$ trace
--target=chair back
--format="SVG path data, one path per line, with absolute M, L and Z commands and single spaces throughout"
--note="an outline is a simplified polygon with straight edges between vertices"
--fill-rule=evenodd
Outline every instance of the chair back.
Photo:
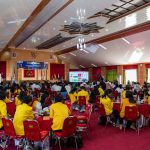
M 138 106 L 139 113 L 143 115 L 144 117 L 148 117 L 150 114 L 150 106 L 147 104 L 142 104 Z
M 117 110 L 119 113 L 121 111 L 120 106 L 122 104 L 118 103 L 113 103 L 113 110 Z
M 125 109 L 125 119 L 129 121 L 136 121 L 138 118 L 138 110 L 137 106 L 126 106 Z
M 6 118 L 2 118 L 2 121 L 4 129 L 5 135 L 15 138 L 16 137 L 16 133 L 14 128 L 13 121 L 10 119 Z
M 89 103 L 86 107 L 86 111 L 85 112 L 89 122 L 91 115 L 92 111 L 92 107 L 94 107 L 90 104 Z
M 105 110 L 104 105 L 100 103 L 98 106 L 98 109 L 101 116 L 106 116 L 106 114 Z
M 39 117 L 38 120 L 39 125 L 40 129 L 40 130 L 45 131 L 51 131 L 51 128 L 53 121 L 50 117 L 49 119 L 49 116 L 44 116 L 46 117 Z
M 79 105 L 81 106 L 86 105 L 86 97 L 84 96 L 79 96 Z
M 9 115 L 13 118 L 15 114 L 16 108 L 15 102 L 8 102 L 10 103 L 6 103 L 7 109 L 7 111 L 8 115 Z
M 40 130 L 40 128 L 38 122 L 35 120 L 25 120 L 24 123 L 24 128 L 25 136 L 28 140 L 35 141 L 41 141 Z
M 77 118 L 73 116 L 70 116 L 64 120 L 62 132 L 62 136 L 64 137 L 68 137 L 74 134 L 76 131 Z

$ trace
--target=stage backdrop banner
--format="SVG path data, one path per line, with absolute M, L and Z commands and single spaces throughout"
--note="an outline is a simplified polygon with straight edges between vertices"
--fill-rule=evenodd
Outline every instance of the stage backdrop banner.
M 24 78 L 34 78 L 35 76 L 35 70 L 31 69 L 33 70 L 26 70 L 25 68 L 24 73 Z
M 17 68 L 31 69 L 48 69 L 48 63 L 46 62 L 36 62 L 24 61 L 20 61 L 18 62 L 17 63 Z

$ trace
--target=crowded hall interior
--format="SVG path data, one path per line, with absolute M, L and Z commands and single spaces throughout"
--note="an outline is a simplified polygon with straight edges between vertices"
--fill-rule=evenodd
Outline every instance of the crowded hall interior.
M 150 0 L 0 0 L 0 150 L 95 150 L 150 150 L 150 46 Z

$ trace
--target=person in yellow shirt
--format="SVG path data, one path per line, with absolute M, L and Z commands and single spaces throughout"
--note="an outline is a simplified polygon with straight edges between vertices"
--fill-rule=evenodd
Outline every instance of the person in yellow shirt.
M 101 104 L 103 104 L 105 110 L 106 116 L 105 116 L 100 116 L 100 118 L 99 122 L 100 120 L 99 124 L 101 125 L 105 125 L 106 123 L 106 118 L 107 120 L 106 115 L 107 116 L 110 116 L 113 112 L 113 106 L 112 95 L 112 91 L 113 90 L 110 89 L 106 90 L 100 101 Z
M 147 92 L 145 96 L 145 103 L 149 105 L 150 105 L 150 92 Z
M 21 91 L 19 95 L 19 97 L 18 95 L 15 99 L 15 104 L 16 106 L 21 105 L 23 101 L 23 97 L 27 95 L 26 94 L 24 91 Z
M 1 90 L 0 95 L 0 129 L 2 129 L 3 128 L 2 119 L 3 118 L 7 116 L 7 110 L 6 103 L 4 101 L 6 97 L 5 92 L 2 92 Z
M 100 97 L 102 97 L 104 94 L 105 93 L 101 86 L 100 85 L 98 89 Z
M 77 94 L 77 99 L 79 104 L 79 97 L 81 96 L 85 96 L 86 100 L 86 105 L 89 103 L 89 99 L 90 95 L 89 94 L 87 90 L 86 92 L 86 88 L 83 86 L 79 89 L 81 89 Z M 87 107 L 83 105 L 84 106 L 80 106 L 76 109 L 78 110 L 78 108 L 80 112 L 84 112 L 85 111 L 85 107 Z
M 75 88 L 71 90 L 69 94 L 69 97 L 71 101 L 72 105 L 72 109 L 76 109 L 74 108 L 78 107 L 77 102 L 77 95 L 76 88 Z
M 53 131 L 61 131 L 63 127 L 64 120 L 68 117 L 69 117 L 69 116 L 71 113 L 68 107 L 66 107 L 68 106 L 62 103 L 63 98 L 59 95 L 55 97 L 55 103 L 50 106 L 50 118 L 53 119 L 53 123 L 52 128 Z
M 16 110 L 13 121 L 14 127 L 17 135 L 23 136 L 24 134 L 24 129 L 23 122 L 28 119 L 34 119 L 34 114 L 33 114 L 31 105 L 32 103 L 32 97 L 30 96 L 24 96 L 23 99 L 23 103 L 16 108 Z
M 126 91 L 130 91 L 130 89 L 131 89 L 129 85 L 126 85 L 126 87 L 124 91 L 122 93 L 122 99 L 125 99 L 126 97 Z
M 36 93 L 33 94 L 32 106 L 32 110 L 39 114 L 42 110 L 42 106 L 39 100 L 38 101 L 38 97 Z
M 121 107 L 120 116 L 120 122 L 119 120 L 120 124 L 120 129 L 122 129 L 123 119 L 125 115 L 125 107 L 128 106 L 136 106 L 136 101 L 134 100 L 133 93 L 130 91 L 126 91 L 126 98 L 122 99 Z M 127 126 L 130 127 L 132 123 L 130 122 L 128 122 Z
M 112 95 L 112 90 L 108 89 L 109 90 L 106 90 L 105 94 L 103 96 L 100 101 L 100 103 L 104 105 L 105 111 L 107 116 L 112 114 L 113 110 L 113 106 Z

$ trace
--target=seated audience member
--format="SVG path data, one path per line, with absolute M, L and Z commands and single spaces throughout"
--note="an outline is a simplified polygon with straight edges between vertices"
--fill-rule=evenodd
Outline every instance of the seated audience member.
M 65 87 L 67 91 L 67 93 L 70 93 L 71 89 L 72 89 L 70 84 L 68 83 L 67 82 Z
M 79 102 L 79 96 L 85 96 L 86 100 L 86 105 L 88 104 L 89 100 L 89 94 L 86 90 L 84 86 L 83 86 L 79 89 L 81 89 L 77 94 L 78 104 Z M 84 112 L 85 111 L 85 107 L 87 107 L 83 105 L 84 106 L 79 106 L 79 110 L 80 112 Z
M 19 85 L 17 84 L 15 84 L 15 89 L 14 94 L 19 95 L 21 91 Z
M 69 94 L 70 99 L 72 104 L 72 109 L 76 109 L 74 108 L 78 107 L 77 102 L 77 95 L 76 88 L 75 88 L 71 90 Z
M 121 96 L 124 90 L 122 86 L 122 84 L 121 84 L 116 88 L 116 92 L 117 91 L 119 95 L 118 94 L 120 100 L 121 98 Z
M 50 106 L 50 118 L 54 119 L 53 120 L 52 130 L 55 131 L 61 131 L 63 127 L 64 120 L 70 115 L 70 111 L 68 107 L 66 107 L 68 106 L 62 103 L 63 99 L 62 99 L 61 95 L 59 95 L 55 97 L 55 103 Z
M 102 97 L 104 94 L 105 93 L 101 86 L 99 86 L 98 91 L 99 91 L 99 95 Z
M 46 98 L 50 95 L 49 94 L 47 91 L 43 91 L 45 92 L 41 95 L 41 101 L 40 101 L 43 108 L 46 107 L 48 106 L 46 105 L 45 107 L 45 102 Z
M 102 97 L 100 101 L 100 103 L 104 105 L 104 107 L 106 115 L 106 116 L 104 116 L 101 116 L 100 119 L 100 123 L 101 125 L 105 125 L 106 123 L 106 117 L 107 116 L 110 115 L 113 113 L 113 107 L 112 94 L 112 90 L 108 89 L 109 90 L 106 90 L 104 95 Z
M 130 85 L 126 85 L 125 89 L 122 93 L 122 99 L 125 99 L 126 97 L 126 91 L 130 91 L 131 90 Z
M 0 95 L 0 130 L 3 128 L 2 119 L 3 118 L 7 116 L 7 107 L 5 102 L 4 101 L 6 96 L 4 91 L 3 93 L 1 90 Z
M 21 91 L 19 95 L 19 97 L 18 95 L 15 99 L 15 105 L 17 106 L 22 104 L 23 98 L 25 95 L 26 97 L 26 93 L 23 91 Z
M 62 96 L 65 101 L 66 98 L 67 93 L 68 94 L 66 89 L 65 84 L 62 84 L 61 89 L 60 91 Z
M 30 96 L 24 96 L 23 99 L 23 103 L 16 108 L 16 112 L 15 113 L 13 122 L 16 133 L 16 134 L 21 136 L 24 135 L 24 129 L 23 122 L 28 119 L 34 119 L 34 114 L 33 114 L 31 105 L 32 103 L 32 97 Z
M 95 103 L 96 101 L 96 96 L 100 95 L 99 94 L 98 87 L 96 86 L 94 86 L 94 88 L 91 93 L 90 95 L 90 99 L 89 102 L 91 103 Z
M 130 91 L 126 91 L 126 98 L 122 99 L 121 107 L 120 116 L 120 129 L 122 129 L 123 119 L 125 115 L 125 107 L 128 106 L 136 106 L 136 101 L 134 100 L 133 93 Z M 132 124 L 131 126 L 131 122 L 128 122 L 127 127 L 135 128 Z
M 147 92 L 145 96 L 145 104 L 146 102 L 149 106 L 150 104 L 150 92 Z
M 32 109 L 39 114 L 42 109 L 42 106 L 38 99 L 38 97 L 35 93 L 33 96 L 32 105 Z

